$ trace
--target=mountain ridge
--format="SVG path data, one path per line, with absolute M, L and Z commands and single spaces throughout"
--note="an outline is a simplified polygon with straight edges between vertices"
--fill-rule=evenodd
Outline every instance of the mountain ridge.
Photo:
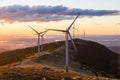
M 76 68 L 78 69 L 82 67 L 83 68 L 89 66 L 89 67 L 85 69 L 93 69 L 93 73 L 96 72 L 101 72 L 103 73 L 100 73 L 105 75 L 103 76 L 108 76 L 104 74 L 109 74 L 116 76 L 114 77 L 119 77 L 118 72 L 118 66 L 120 65 L 117 64 L 119 55 L 111 51 L 106 47 L 105 46 L 95 42 L 82 40 L 78 39 L 74 39 L 75 43 L 77 46 L 79 53 L 80 54 L 76 54 L 72 45 L 70 41 L 69 42 L 69 51 L 70 65 L 70 69 L 75 70 Z M 55 42 L 42 45 L 44 46 L 44 51 L 45 51 L 49 52 L 41 57 L 38 57 L 32 60 L 36 63 L 47 65 L 56 66 L 58 67 L 61 66 L 63 69 L 65 65 L 65 50 L 64 41 L 58 41 L 60 42 Z M 2 65 L 11 64 L 15 62 L 21 61 L 28 57 L 29 56 L 35 55 L 36 52 L 37 54 L 37 46 L 35 47 L 26 48 L 22 49 L 18 49 L 13 51 L 4 52 L 0 54 L 0 60 L 1 62 L 3 61 L 4 63 L 0 63 L 1 67 Z M 59 64 L 54 62 L 60 62 L 60 65 L 58 65 Z M 10 57 L 5 58 L 6 55 Z M 82 64 L 84 65 L 79 65 L 78 67 L 78 64 Z M 116 64 L 113 66 L 111 65 Z M 103 70 L 104 72 L 102 72 Z M 95 56 L 92 56 L 93 55 Z M 75 63 L 76 62 L 78 63 Z M 113 70 L 110 70 L 111 69 Z

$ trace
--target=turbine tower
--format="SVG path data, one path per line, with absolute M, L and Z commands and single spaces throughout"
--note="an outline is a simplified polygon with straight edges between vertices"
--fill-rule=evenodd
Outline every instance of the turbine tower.
M 72 29 L 73 31 L 73 40 L 75 37 L 75 30 L 79 30 L 76 28 L 75 27 L 75 22 Z
M 85 35 L 86 37 L 85 31 L 84 29 L 83 32 L 83 38 L 85 41 Z
M 45 31 L 39 32 L 35 30 L 35 29 L 28 25 L 38 36 L 38 42 L 37 40 L 38 50 L 38 55 L 40 55 L 40 53 L 43 49 L 42 43 L 43 45 L 44 36 L 43 38 L 44 34 L 48 31 L 47 30 Z M 41 36 L 41 41 L 40 39 Z M 41 45 L 41 46 L 40 47 L 40 45 Z
M 40 44 L 41 42 L 41 50 L 42 52 L 44 47 L 43 46 L 43 41 L 45 43 L 44 37 L 45 33 L 49 30 L 44 31 L 41 35 L 40 33 L 41 40 Z
M 65 40 L 66 50 L 66 71 L 67 73 L 69 68 L 69 64 L 68 57 L 69 59 L 68 50 L 68 35 L 70 37 L 71 41 L 76 52 L 77 54 L 78 51 L 76 46 L 73 40 L 69 31 L 72 26 L 78 17 L 79 17 L 80 14 L 80 12 L 71 24 L 66 30 L 61 30 L 53 29 L 49 29 L 47 30 L 57 31 L 65 33 L 65 38 L 66 42 Z

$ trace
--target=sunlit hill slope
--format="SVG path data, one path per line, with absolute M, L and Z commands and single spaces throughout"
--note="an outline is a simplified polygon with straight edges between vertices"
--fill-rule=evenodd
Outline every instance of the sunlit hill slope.
M 74 41 L 77 47 L 78 51 L 78 53 L 75 53 L 74 49 L 70 41 L 69 42 L 69 62 L 70 66 L 69 69 L 74 71 L 88 75 L 95 76 L 106 76 L 112 75 L 114 77 L 119 78 L 119 63 L 118 65 L 119 59 L 119 55 L 111 51 L 106 47 L 102 45 L 95 42 L 78 39 L 74 39 Z M 58 41 L 60 42 L 55 42 L 44 44 L 44 49 L 42 53 L 41 53 L 42 55 L 38 57 L 39 56 L 35 57 L 34 55 L 37 53 L 37 47 L 32 47 L 21 49 L 19 49 L 11 51 L 5 52 L 0 53 L 0 66 L 8 65 L 12 64 L 16 62 L 21 62 L 26 60 L 28 57 L 33 56 L 35 58 L 31 58 L 26 64 L 38 64 L 52 66 L 58 67 L 64 69 L 65 67 L 65 42 L 63 41 Z M 28 63 L 31 62 L 33 63 Z M 22 62 L 24 63 L 26 62 Z

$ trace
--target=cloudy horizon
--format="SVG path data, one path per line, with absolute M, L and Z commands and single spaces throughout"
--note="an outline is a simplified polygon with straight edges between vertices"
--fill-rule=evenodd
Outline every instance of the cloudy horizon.
M 116 0 L 93 0 L 95 1 L 87 0 L 69 0 L 71 1 L 63 0 L 50 0 L 52 1 L 47 0 L 41 1 L 43 0 L 36 0 L 38 1 L 32 0 L 16 0 L 18 1 L 12 0 L 0 0 L 0 45 L 2 49 L 4 45 L 5 46 L 7 46 L 15 45 L 17 46 L 14 46 L 20 48 L 26 46 L 32 46 L 28 43 L 29 41 L 35 45 L 35 44 L 34 40 L 38 37 L 34 36 L 31 36 L 35 34 L 36 33 L 27 26 L 29 25 L 33 27 L 33 28 L 39 32 L 46 30 L 46 28 L 49 29 L 60 29 L 65 30 L 72 22 L 79 12 L 80 13 L 81 13 L 79 17 L 76 21 L 74 25 L 78 30 L 75 31 L 76 36 L 79 35 L 83 35 L 84 30 L 85 31 L 87 35 L 120 35 L 120 9 L 119 5 L 120 1 Z M 56 32 L 51 31 L 47 33 L 49 35 L 48 38 L 53 38 L 52 40 L 56 39 L 56 34 L 58 34 L 57 38 L 60 39 L 64 40 L 63 36 L 64 34 Z M 72 26 L 70 31 L 72 35 Z M 3 40 L 7 37 L 8 40 Z M 20 35 L 22 37 L 16 37 Z M 105 39 L 106 41 L 110 39 L 107 37 L 109 39 Z M 100 40 L 95 40 L 101 42 L 99 37 Z M 54 35 L 55 36 L 50 36 L 50 35 Z M 20 44 L 18 45 L 15 44 Z M 9 41 L 9 45 L 8 43 Z
M 2 20 L 6 22 L 17 22 L 15 21 L 22 22 L 35 21 L 39 22 L 38 21 L 48 22 L 46 21 L 53 21 L 64 20 L 73 19 L 73 14 L 74 16 L 80 13 L 81 18 L 82 17 L 86 16 L 91 17 L 96 16 L 100 16 L 115 15 L 120 15 L 120 11 L 118 10 L 102 10 L 86 9 L 74 8 L 66 7 L 61 5 L 55 6 L 35 6 L 31 7 L 27 5 L 25 6 L 18 5 L 14 5 L 10 6 L 0 7 L 0 20 Z

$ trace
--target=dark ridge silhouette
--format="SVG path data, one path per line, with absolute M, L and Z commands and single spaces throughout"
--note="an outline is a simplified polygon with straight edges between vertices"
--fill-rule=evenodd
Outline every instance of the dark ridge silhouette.
M 119 64 L 118 66 L 119 55 L 116 53 L 111 51 L 106 47 L 105 46 L 95 42 L 82 40 L 80 39 L 74 39 L 76 46 L 77 44 L 78 53 L 72 52 L 73 56 L 77 62 L 78 60 L 79 62 L 79 64 L 83 64 L 89 66 L 90 69 L 94 69 L 92 70 L 96 75 L 97 77 L 97 72 L 100 72 L 105 75 L 102 76 L 108 76 L 105 74 L 111 74 L 118 78 L 120 77 L 118 70 Z M 0 66 L 13 63 L 16 62 L 21 61 L 27 57 L 27 56 L 34 55 L 36 52 L 37 54 L 37 46 L 33 47 L 32 47 L 21 49 L 19 49 L 11 51 L 0 53 Z M 60 42 L 56 42 L 48 43 L 43 45 L 44 47 L 44 51 L 48 51 L 51 52 L 60 47 L 65 45 L 65 42 L 63 41 L 58 41 Z M 52 59 L 57 59 L 53 57 L 55 56 L 44 55 L 44 56 L 40 58 L 42 59 L 44 57 L 49 57 L 51 59 L 50 57 L 54 58 Z M 73 48 L 71 43 L 69 40 L 69 45 L 70 45 L 69 49 L 74 50 L 74 48 Z M 64 51 L 66 50 L 64 50 L 60 53 L 65 53 Z M 64 56 L 63 54 L 62 56 Z
M 79 53 L 76 57 L 78 58 L 75 60 L 79 60 L 79 62 L 90 66 L 90 67 L 95 69 L 97 71 L 102 71 L 102 74 L 112 74 L 116 76 L 116 77 L 120 77 L 118 70 L 119 64 L 118 66 L 119 56 L 117 53 L 113 52 L 103 45 L 100 44 L 95 42 L 82 40 L 78 39 L 74 40 L 76 43 Z

